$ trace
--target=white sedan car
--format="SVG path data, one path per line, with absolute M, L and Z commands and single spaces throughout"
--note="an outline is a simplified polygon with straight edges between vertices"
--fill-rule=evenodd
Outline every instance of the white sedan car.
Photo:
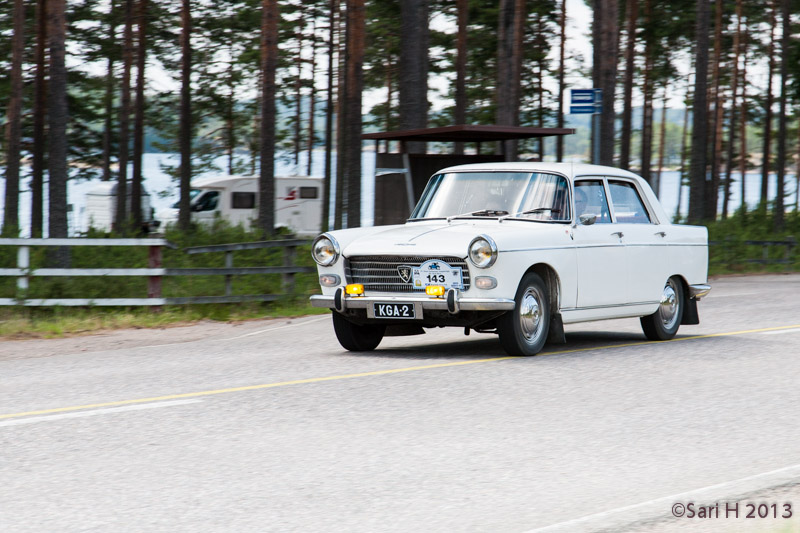
M 536 355 L 547 342 L 564 342 L 564 324 L 638 316 L 647 339 L 662 340 L 673 338 L 681 324 L 699 324 L 697 301 L 711 290 L 707 282 L 707 228 L 672 224 L 648 184 L 640 177 L 625 170 L 585 164 L 520 162 L 465 165 L 443 169 L 431 178 L 409 221 L 401 225 L 355 228 L 324 233 L 313 242 L 312 255 L 317 264 L 322 293 L 311 297 L 312 306 L 333 308 L 333 325 L 341 346 L 352 351 L 374 350 L 385 336 L 425 333 L 423 328 L 453 326 L 484 333 L 497 333 L 504 349 L 511 355 Z

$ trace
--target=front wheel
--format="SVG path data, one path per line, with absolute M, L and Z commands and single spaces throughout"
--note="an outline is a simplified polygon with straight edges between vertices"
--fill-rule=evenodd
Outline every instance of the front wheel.
M 681 323 L 685 306 L 685 298 L 682 283 L 677 277 L 671 277 L 667 282 L 663 290 L 661 301 L 658 310 L 653 314 L 640 318 L 643 331 L 649 340 L 669 340 L 675 336 Z
M 548 335 L 550 320 L 550 306 L 547 287 L 539 275 L 531 271 L 524 276 L 515 295 L 515 309 L 506 313 L 498 319 L 497 328 L 501 343 L 504 349 L 509 355 L 518 356 L 530 356 L 535 355 L 543 349 Z
M 333 324 L 336 336 L 342 347 L 348 350 L 357 352 L 374 350 L 380 344 L 385 332 L 385 326 L 379 325 L 360 325 L 352 323 L 339 313 L 335 311 L 333 313 Z

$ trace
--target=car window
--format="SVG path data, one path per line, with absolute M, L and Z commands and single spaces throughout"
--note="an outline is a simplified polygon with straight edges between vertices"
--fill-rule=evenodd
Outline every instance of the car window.
M 592 214 L 597 217 L 595 223 L 611 223 L 611 219 L 609 211 L 608 204 L 602 180 L 599 179 L 595 180 L 583 180 L 575 182 L 575 212 L 577 221 L 582 214 Z
M 618 181 L 609 181 L 609 187 L 612 204 L 614 208 L 615 219 L 619 223 L 636 223 L 647 224 L 651 222 L 650 218 L 644 205 L 634 185 L 630 182 Z
M 194 210 L 199 212 L 202 211 L 212 211 L 216 209 L 218 203 L 219 195 L 219 191 L 210 191 L 199 197 L 195 205 Z

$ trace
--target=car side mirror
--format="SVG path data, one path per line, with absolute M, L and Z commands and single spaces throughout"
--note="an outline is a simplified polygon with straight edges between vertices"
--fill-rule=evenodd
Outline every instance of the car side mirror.
M 581 225 L 592 225 L 596 222 L 597 216 L 596 214 L 587 214 L 589 213 L 580 215 L 579 220 Z

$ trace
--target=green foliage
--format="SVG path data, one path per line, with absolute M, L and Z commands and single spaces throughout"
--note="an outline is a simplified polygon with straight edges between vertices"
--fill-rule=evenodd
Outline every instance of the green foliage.
M 709 232 L 709 271 L 711 275 L 730 273 L 800 271 L 800 247 L 796 246 L 789 249 L 785 246 L 773 245 L 766 247 L 759 244 L 748 243 L 747 241 L 775 241 L 800 240 L 800 214 L 796 211 L 786 215 L 786 229 L 780 232 L 774 232 L 774 215 L 770 210 L 760 209 L 744 215 L 741 210 L 726 220 L 719 220 L 707 225 Z M 772 261 L 788 259 L 789 263 L 765 263 L 757 262 L 765 259 Z

